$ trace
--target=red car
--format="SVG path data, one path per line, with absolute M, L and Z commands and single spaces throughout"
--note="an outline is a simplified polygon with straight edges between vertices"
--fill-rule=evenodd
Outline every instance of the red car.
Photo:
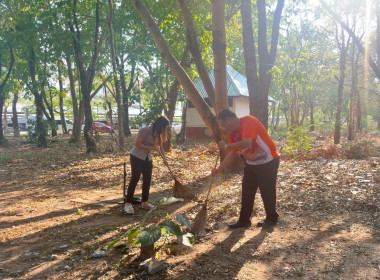
M 99 133 L 99 132 L 102 133 L 109 133 L 113 130 L 112 129 L 111 127 L 104 124 L 100 122 L 94 122 L 93 125 L 93 130 L 94 130 Z

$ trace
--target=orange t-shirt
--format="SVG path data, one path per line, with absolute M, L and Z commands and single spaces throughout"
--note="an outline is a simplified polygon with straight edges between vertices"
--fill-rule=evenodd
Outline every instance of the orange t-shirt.
M 251 147 L 241 150 L 241 152 L 245 158 L 248 164 L 255 165 L 263 164 L 268 162 L 272 160 L 278 156 L 278 152 L 275 144 L 262 124 L 257 118 L 250 115 L 240 118 L 239 126 L 238 130 L 229 134 L 229 143 L 234 143 L 242 140 L 247 138 L 251 138 L 253 139 Z

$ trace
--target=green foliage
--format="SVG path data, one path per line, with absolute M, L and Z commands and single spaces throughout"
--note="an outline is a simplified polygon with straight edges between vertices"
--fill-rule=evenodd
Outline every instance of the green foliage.
M 37 124 L 35 120 L 30 120 L 30 118 L 27 122 L 27 141 L 33 142 L 37 143 L 38 137 L 37 129 Z M 48 120 L 44 120 L 43 122 L 46 133 L 48 133 L 52 131 L 53 125 Z M 55 126 L 56 128 L 56 123 Z
M 307 133 L 307 128 L 306 128 L 302 126 L 297 126 L 299 127 L 293 127 L 286 133 L 287 147 L 285 147 L 285 149 L 289 154 L 293 156 L 298 153 L 300 152 L 304 152 L 310 149 L 311 149 L 310 143 L 310 139 Z
M 0 163 L 11 163 L 12 161 L 12 157 L 8 156 L 0 156 Z
M 173 221 L 168 214 L 166 219 L 157 225 L 153 225 L 145 227 L 147 217 L 155 210 L 151 208 L 144 216 L 141 222 L 137 224 L 132 226 L 123 236 L 114 240 L 108 244 L 108 250 L 120 246 L 120 244 L 136 244 L 140 243 L 142 247 L 143 246 L 148 246 L 153 244 L 157 241 L 163 236 L 170 234 L 172 234 L 177 237 L 178 241 L 187 246 L 192 246 L 194 242 L 194 238 L 192 234 L 181 231 L 180 225 L 185 226 L 190 229 L 191 227 L 190 223 L 185 216 L 181 214 L 177 214 L 176 219 L 177 223 Z
M 305 266 L 304 265 L 302 266 L 301 267 L 297 269 L 298 268 L 293 268 L 294 272 L 297 272 L 295 273 L 299 276 L 303 276 L 304 274 L 304 268 Z

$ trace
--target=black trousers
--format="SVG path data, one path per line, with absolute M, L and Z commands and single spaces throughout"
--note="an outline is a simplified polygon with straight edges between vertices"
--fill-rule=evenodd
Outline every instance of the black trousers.
M 255 197 L 258 187 L 264 204 L 267 219 L 274 220 L 279 216 L 276 211 L 276 182 L 279 165 L 279 156 L 267 163 L 259 165 L 253 165 L 245 164 L 242 186 L 242 205 L 239 220 L 245 222 L 249 220 L 252 214 Z
M 148 201 L 151 181 L 153 164 L 152 163 L 147 156 L 145 160 L 139 158 L 132 155 L 130 155 L 131 171 L 131 177 L 127 192 L 126 202 L 131 203 L 133 198 L 136 187 L 140 179 L 141 173 L 143 176 L 142 193 L 142 197 L 141 201 L 143 202 Z

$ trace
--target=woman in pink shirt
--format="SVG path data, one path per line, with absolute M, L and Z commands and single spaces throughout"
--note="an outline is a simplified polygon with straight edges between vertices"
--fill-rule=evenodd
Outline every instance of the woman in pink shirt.
M 145 208 L 153 208 L 154 206 L 148 202 L 151 181 L 153 164 L 152 163 L 151 151 L 156 151 L 161 153 L 165 163 L 167 163 L 163 145 L 167 138 L 167 129 L 169 122 L 167 118 L 162 116 L 155 120 L 155 122 L 151 125 L 140 129 L 137 135 L 134 147 L 130 150 L 130 159 L 132 174 L 128 188 L 124 210 L 128 214 L 134 214 L 134 209 L 132 205 L 135 189 L 140 179 L 141 173 L 143 176 L 141 207 Z

